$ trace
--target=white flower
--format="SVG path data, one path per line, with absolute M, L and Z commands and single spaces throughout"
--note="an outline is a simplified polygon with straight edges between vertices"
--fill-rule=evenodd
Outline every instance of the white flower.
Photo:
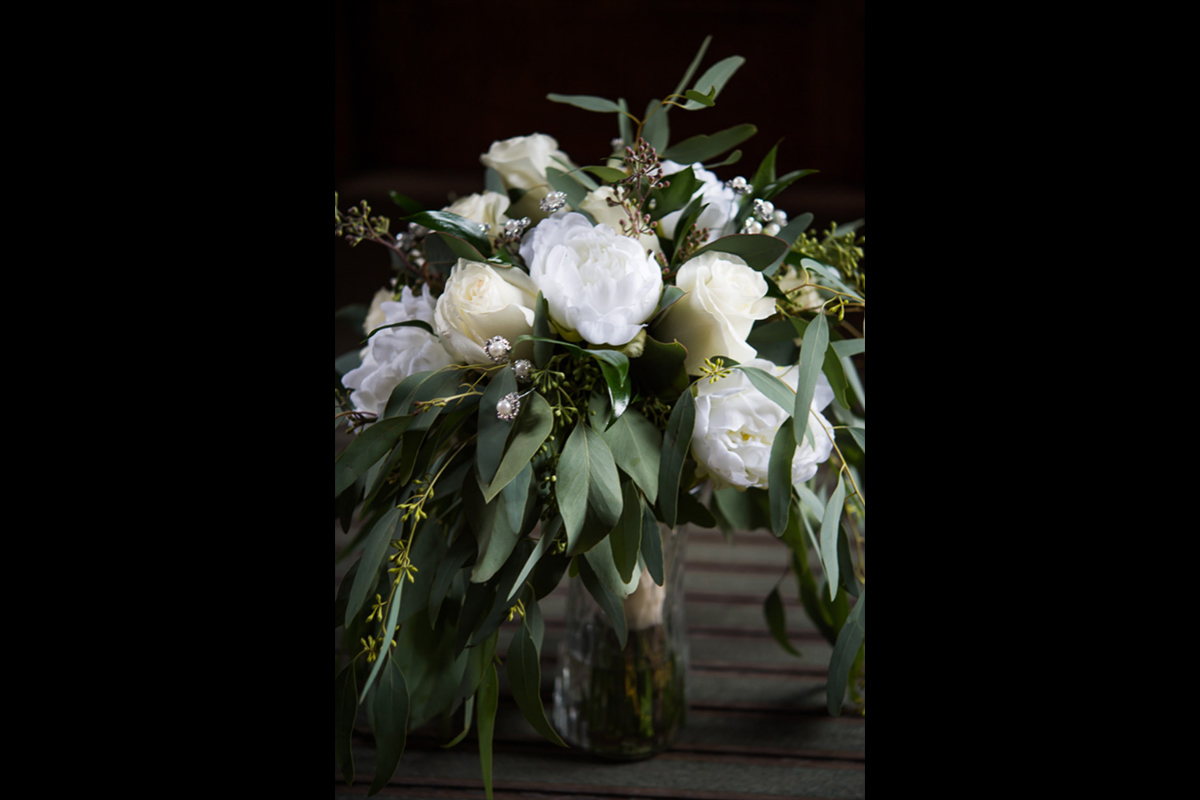
M 690 165 L 694 173 L 702 182 L 701 187 L 692 195 L 692 199 L 698 196 L 703 196 L 702 202 L 708 204 L 695 221 L 700 228 L 708 228 L 709 234 L 706 243 L 713 241 L 725 233 L 725 229 L 736 216 L 738 209 L 738 195 L 721 181 L 710 171 L 704 169 L 700 163 Z M 674 239 L 676 234 L 675 227 L 679 223 L 683 209 L 663 216 L 659 222 L 661 235 L 665 238 Z M 661 161 L 664 175 L 671 175 L 684 170 L 686 166 L 669 160 Z
M 507 189 L 520 189 L 526 193 L 510 210 L 510 216 L 516 219 L 526 215 L 535 220 L 545 218 L 547 214 L 538 207 L 541 200 L 552 190 L 547 181 L 546 168 L 554 167 L 565 172 L 575 168 L 568 156 L 560 150 L 557 141 L 549 135 L 535 133 L 527 136 L 520 136 L 492 143 L 487 153 L 480 156 L 481 162 L 498 173 Z
M 342 384 L 351 391 L 350 399 L 357 409 L 381 415 L 394 388 L 407 377 L 417 373 L 441 368 L 457 362 L 456 358 L 446 350 L 435 336 L 416 326 L 401 326 L 380 331 L 372 336 L 364 352 L 361 366 L 343 375 Z M 404 287 L 398 301 L 381 300 L 380 292 L 376 293 L 379 314 L 368 313 L 367 332 L 383 325 L 415 320 L 433 325 L 435 302 L 426 285 L 418 295 L 409 287 Z M 392 293 L 381 290 L 389 298 Z
M 621 224 L 623 220 L 626 224 L 627 229 L 630 224 L 628 214 L 622 205 L 609 206 L 607 200 L 615 197 L 615 189 L 610 185 L 604 185 L 588 193 L 580 204 L 580 210 L 585 211 L 590 214 L 597 223 L 607 225 L 618 232 L 622 231 Z M 641 234 L 637 239 L 643 248 L 657 253 L 662 251 L 657 236 L 653 234 Z
M 801 308 L 814 308 L 821 305 L 823 300 L 815 285 L 806 285 L 806 280 L 812 278 L 791 265 L 785 265 L 775 277 L 776 284 L 783 293 L 787 294 L 791 301 Z
M 676 275 L 676 285 L 688 293 L 670 307 L 653 332 L 656 339 L 663 341 L 678 340 L 688 351 L 685 367 L 690 374 L 698 374 L 705 360 L 717 356 L 728 356 L 742 363 L 756 356 L 758 352 L 745 342 L 754 322 L 771 316 L 775 310 L 775 299 L 765 297 L 769 286 L 761 274 L 749 267 L 743 259 L 733 254 L 708 251 L 685 262 Z
M 537 289 L 528 275 L 516 267 L 503 268 L 459 258 L 436 304 L 434 326 L 448 350 L 468 364 L 491 364 L 483 348 L 484 343 L 493 336 L 504 336 L 511 344 L 519 336 L 533 333 Z M 524 343 L 514 348 L 514 357 L 529 357 L 524 351 L 533 352 L 530 343 Z
M 482 193 L 476 193 L 460 198 L 442 210 L 455 214 L 482 225 L 487 224 L 489 228 L 485 235 L 494 246 L 499 235 L 503 233 L 505 224 L 510 218 L 505 214 L 510 204 L 509 198 L 505 195 L 494 192 L 487 191 Z
M 662 274 L 657 262 L 634 240 L 619 234 L 611 227 L 601 224 L 593 226 L 582 214 L 569 213 L 544 220 L 526 237 L 519 252 L 529 266 L 531 277 L 546 299 L 551 319 L 568 339 L 582 339 L 592 344 L 625 345 L 636 336 L 656 309 L 663 289 Z
M 714 382 L 704 380 L 698 381 L 692 449 L 697 461 L 719 489 L 729 485 L 741 488 L 768 488 L 770 451 L 782 424 L 792 424 L 787 413 L 755 388 L 742 370 L 734 369 L 729 375 Z M 819 464 L 827 460 L 832 451 L 832 426 L 820 412 L 832 399 L 833 393 L 825 376 L 820 373 L 814 393 L 808 425 L 813 445 L 807 437 L 797 446 L 792 465 L 792 485 L 803 483 L 814 476 Z M 798 366 L 779 367 L 766 360 L 752 359 L 742 364 L 760 368 L 780 378 L 794 390 L 798 383 Z

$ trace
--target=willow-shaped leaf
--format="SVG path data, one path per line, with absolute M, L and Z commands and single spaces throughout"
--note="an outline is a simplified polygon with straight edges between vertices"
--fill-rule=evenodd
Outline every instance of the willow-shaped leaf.
M 376 659 L 360 693 L 360 702 L 365 701 L 367 694 L 384 664 L 392 661 L 390 643 L 395 635 L 405 580 L 399 580 L 388 606 L 388 617 L 385 623 L 383 635 L 379 644 L 380 654 Z
M 412 417 L 397 417 L 378 420 L 357 436 L 335 457 L 335 498 L 352 485 L 389 451 L 401 435 L 412 423 Z
M 404 218 L 405 222 L 414 222 L 436 232 L 440 231 L 450 235 L 449 237 L 440 237 L 456 256 L 473 260 L 483 261 L 492 253 L 491 247 L 479 224 L 454 213 L 443 211 L 423 211 Z M 467 254 L 451 241 L 454 237 L 462 240 L 472 248 L 474 255 Z
M 389 658 L 387 667 L 378 681 L 373 706 L 373 730 L 376 741 L 376 765 L 374 778 L 368 795 L 375 795 L 387 784 L 397 769 L 405 747 L 409 710 L 409 697 L 403 674 L 395 660 Z
M 859 427 L 852 427 L 848 429 L 854 440 L 863 452 L 865 455 L 865 428 Z
M 601 431 L 601 436 L 609 446 L 616 464 L 645 494 L 651 504 L 657 499 L 662 445 L 662 435 L 657 428 L 636 410 L 629 410 L 607 428 Z
M 819 314 L 805 329 L 800 355 L 798 384 L 794 401 L 793 422 L 795 439 L 797 443 L 803 442 L 809 425 L 811 405 L 829 339 L 828 325 L 823 314 Z
M 429 617 L 430 627 L 435 627 L 442 602 L 445 598 L 453 580 L 460 570 L 471 560 L 476 557 L 476 542 L 470 531 L 460 529 L 458 534 L 451 544 L 445 557 L 437 564 L 435 577 L 430 590 L 429 605 Z
M 631 576 L 628 580 L 622 576 L 614 557 L 613 545 L 613 536 L 609 535 L 601 539 L 583 554 L 586 562 L 603 585 L 616 597 L 623 600 L 636 590 L 640 576 L 636 550 L 632 553 L 633 567 Z
M 478 437 L 476 451 L 476 469 L 481 487 L 488 486 L 493 482 L 505 450 L 505 443 L 512 429 L 512 422 L 497 417 L 497 405 L 502 398 L 511 393 L 515 393 L 517 388 L 515 375 L 512 369 L 503 369 L 494 375 L 480 400 L 478 415 Z
M 775 237 L 764 234 L 732 234 L 719 238 L 696 251 L 692 258 L 708 251 L 724 252 L 739 256 L 754 270 L 763 271 L 785 256 L 789 247 L 786 243 Z
M 716 93 L 715 86 L 708 95 L 703 94 L 695 90 L 685 90 L 684 97 L 704 107 L 713 107 Z
M 658 502 L 663 522 L 670 528 L 675 527 L 677 516 L 678 498 L 683 465 L 690 450 L 695 421 L 695 405 L 689 386 L 679 397 L 672 410 L 664 434 L 658 494 Z
M 657 98 L 650 101 L 643 119 L 642 138 L 652 147 L 659 152 L 666 150 L 669 142 L 670 130 L 667 112 L 670 106 L 660 106 L 661 100 Z
M 535 303 L 534 336 L 534 360 L 536 368 L 543 369 L 551 358 L 555 344 L 549 314 L 548 303 L 543 294 L 539 291 Z
M 478 703 L 477 727 L 482 776 L 487 800 L 493 800 L 492 780 L 492 764 L 494 724 L 498 706 L 499 692 L 499 683 L 497 671 L 494 663 L 489 663 L 485 676 L 479 687 L 477 696 Z
M 714 100 L 729 79 L 746 60 L 740 56 L 732 56 L 718 62 L 705 71 L 695 83 L 692 88 L 696 91 Z M 697 110 L 706 106 L 693 100 L 689 100 L 683 107 L 687 110 Z
M 408 215 L 418 213 L 425 210 L 423 205 L 414 199 L 394 191 L 389 191 L 388 193 L 391 200 Z
M 590 565 L 587 559 L 577 557 L 574 563 L 578 565 L 580 578 L 584 581 L 584 586 L 612 623 L 620 647 L 624 649 L 627 636 L 627 624 L 621 599 L 607 588 Z
M 340 672 L 335 680 L 335 757 L 347 785 L 352 785 L 354 777 L 354 771 L 351 739 L 355 720 L 357 715 L 358 700 L 355 684 L 355 666 L 353 660 Z
M 692 78 L 698 69 L 711 42 L 713 36 L 709 35 L 705 37 L 698 51 L 681 80 L 674 90 L 673 94 L 680 95 L 691 84 Z
M 617 117 L 618 121 L 618 131 L 621 141 L 628 145 L 633 145 L 633 132 L 632 123 L 629 114 L 627 101 L 622 97 L 617 100 L 618 107 L 620 112 Z
M 786 226 L 775 237 L 785 242 L 790 248 L 798 237 L 811 225 L 814 215 L 808 211 L 790 220 Z M 786 251 L 782 256 L 761 272 L 769 277 L 774 275 L 787 255 Z
M 770 632 L 783 649 L 792 654 L 799 657 L 801 653 L 797 651 L 788 639 L 786 628 L 786 614 L 779 591 L 776 585 L 764 601 L 764 615 Z
M 506 449 L 490 485 L 483 489 L 483 498 L 489 502 L 523 470 L 527 467 L 552 430 L 553 424 L 553 411 L 548 402 L 539 394 L 534 393 L 522 401 L 522 407 L 518 418 L 512 422 L 512 428 Z
M 615 183 L 628 177 L 624 171 L 615 168 L 604 166 L 588 166 L 581 168 L 585 171 L 597 176 L 602 180 L 608 183 Z
M 451 740 L 441 745 L 442 748 L 447 749 L 451 748 L 462 742 L 470 731 L 474 720 L 473 718 L 474 696 L 469 696 L 464 702 L 464 728 Z
M 640 553 L 645 567 L 657 585 L 662 586 L 664 582 L 664 573 L 662 539 L 662 531 L 649 506 L 642 503 L 642 529 L 640 543 Z
M 629 584 L 637 566 L 640 552 L 642 529 L 642 506 L 641 497 L 636 487 L 630 480 L 623 484 L 623 507 L 620 519 L 607 538 L 610 545 L 613 561 L 622 584 Z
M 527 462 L 516 478 L 501 491 L 495 501 L 496 511 L 490 531 L 478 540 L 479 556 L 471 575 L 471 581 L 478 583 L 490 580 L 508 560 L 521 536 L 523 519 L 532 481 L 532 466 Z
M 344 624 L 349 628 L 354 617 L 358 615 L 368 594 L 377 584 L 379 567 L 383 562 L 390 541 L 396 537 L 396 532 L 401 516 L 401 509 L 391 508 L 376 522 L 365 542 L 363 553 L 358 565 L 347 603 Z
M 509 592 L 507 599 L 511 600 L 514 595 L 521 590 L 526 579 L 553 542 L 562 523 L 561 517 L 555 516 L 550 522 L 543 524 L 540 538 L 531 553 Z
M 777 538 L 782 535 L 788 523 L 788 518 L 792 503 L 792 467 L 796 449 L 792 426 L 785 423 L 778 430 L 770 451 L 768 470 L 768 487 L 769 505 L 772 531 Z
M 514 633 L 507 653 L 506 668 L 513 697 L 526 720 L 548 740 L 563 747 L 567 746 L 547 720 L 540 694 L 540 682 L 541 676 L 539 647 L 531 634 L 529 626 L 524 620 Z
M 735 368 L 742 370 L 753 385 L 763 394 L 784 410 L 787 414 L 791 415 L 795 407 L 795 394 L 791 388 L 776 376 L 759 368 L 742 365 L 739 365 Z
M 845 486 L 840 473 L 838 483 L 825 509 L 820 532 L 820 555 L 822 566 L 826 576 L 831 600 L 836 596 L 839 580 L 838 539 L 845 492 Z
M 833 651 L 828 671 L 827 700 L 829 714 L 835 716 L 840 715 L 844 699 L 848 675 L 865 638 L 865 588 L 851 610 L 838 635 Z
M 684 140 L 669 148 L 661 157 L 683 164 L 690 164 L 707 161 L 728 151 L 757 133 L 757 127 L 751 124 L 740 124 L 711 135 L 700 134 Z
M 567 104 L 589 111 L 604 113 L 620 112 L 620 107 L 616 102 L 600 97 L 585 95 L 567 95 L 551 93 L 546 96 L 549 101 Z
M 559 457 L 555 493 L 566 530 L 568 552 L 572 552 L 580 537 L 589 505 L 607 531 L 619 520 L 622 504 L 620 482 L 610 449 L 597 432 L 581 420 L 569 437 Z

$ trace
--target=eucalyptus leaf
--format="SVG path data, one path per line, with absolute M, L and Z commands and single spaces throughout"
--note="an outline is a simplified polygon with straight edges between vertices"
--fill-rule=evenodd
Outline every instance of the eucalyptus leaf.
M 625 98 L 618 98 L 617 102 L 619 110 L 618 118 L 618 133 L 621 141 L 627 145 L 633 145 L 633 130 L 627 103 Z
M 741 124 L 710 135 L 702 134 L 688 138 L 672 146 L 662 154 L 662 158 L 684 164 L 690 164 L 707 161 L 728 151 L 737 145 L 747 140 L 757 133 L 757 127 L 751 124 Z
M 760 392 L 790 415 L 795 407 L 795 392 L 778 377 L 760 368 L 738 364 L 735 368 L 741 370 L 755 387 Z
M 478 689 L 477 698 L 478 711 L 477 718 L 477 730 L 483 783 L 487 800 L 493 799 L 492 777 L 493 737 L 499 698 L 499 680 L 495 664 L 489 662 L 485 676 Z
M 616 183 L 628 177 L 624 171 L 615 168 L 604 166 L 587 166 L 582 169 L 591 173 L 607 183 Z
M 475 538 L 467 531 L 461 530 L 450 545 L 445 556 L 438 562 L 433 582 L 431 586 L 428 606 L 430 627 L 435 627 L 441 605 L 455 577 L 461 569 L 476 557 L 477 550 Z
M 814 215 L 808 211 L 789 220 L 788 224 L 775 235 L 788 246 L 789 250 L 799 236 L 811 225 Z M 788 250 L 775 261 L 761 272 L 768 277 L 775 275 L 787 256 Z
M 500 400 L 517 389 L 515 374 L 511 369 L 502 369 L 492 377 L 480 400 L 478 415 L 478 440 L 476 448 L 476 468 L 481 486 L 489 486 L 494 480 L 505 450 L 505 444 L 512 429 L 512 422 L 498 418 L 496 409 Z
M 847 677 L 865 638 L 865 588 L 850 611 L 838 634 L 833 650 L 828 671 L 827 700 L 829 713 L 834 716 L 840 715 L 847 685 Z
M 353 661 L 345 666 L 335 679 L 335 757 L 347 786 L 353 784 L 354 776 L 352 738 L 355 720 L 357 715 L 358 699 L 355 684 L 355 665 Z
M 479 254 L 485 257 L 491 254 L 491 247 L 479 224 L 462 216 L 446 211 L 422 211 L 404 218 L 405 222 L 418 224 L 433 231 L 440 231 L 463 240 Z
M 850 427 L 849 431 L 852 437 L 864 454 L 865 454 L 865 428 L 859 427 Z
M 539 290 L 535 303 L 534 336 L 534 364 L 539 369 L 544 369 L 552 356 L 556 341 L 552 337 L 553 332 L 550 321 L 548 303 L 543 294 Z
M 793 436 L 793 428 L 785 423 L 779 428 L 769 454 L 768 477 L 768 489 L 771 524 L 771 530 L 777 537 L 782 535 L 788 523 L 788 517 L 792 502 L 792 467 L 796 449 L 796 442 Z
M 588 592 L 604 612 L 612 625 L 620 647 L 624 649 L 627 637 L 627 624 L 621 599 L 604 585 L 586 558 L 575 557 L 574 562 L 578 567 L 579 576 Z
M 369 593 L 375 586 L 380 566 L 384 563 L 384 558 L 390 541 L 396 537 L 396 531 L 401 519 L 401 509 L 391 507 L 375 524 L 365 542 L 364 549 L 347 602 L 344 623 L 348 628 L 359 613 Z
M 408 215 L 415 214 L 425 210 L 421 203 L 411 198 L 394 191 L 389 191 L 388 193 L 391 200 Z
M 585 215 L 594 225 L 595 221 L 592 215 L 581 208 L 582 203 L 588 194 L 588 189 L 578 179 L 562 170 L 552 167 L 546 167 L 546 173 L 547 181 L 554 190 L 562 192 L 566 195 L 567 202 L 576 212 Z
M 848 357 L 865 352 L 865 338 L 855 338 L 851 339 L 838 340 L 831 343 L 831 347 L 839 357 Z
M 567 552 L 573 554 L 580 543 L 588 508 L 593 510 L 606 532 L 620 519 L 622 500 L 619 478 L 611 451 L 600 435 L 581 420 L 567 439 L 559 458 L 555 494 L 567 534 Z
M 809 425 L 811 405 L 829 339 L 828 325 L 823 314 L 818 314 L 805 330 L 800 355 L 798 384 L 794 401 L 793 423 L 796 442 L 802 443 Z
M 549 101 L 567 104 L 590 111 L 605 113 L 620 112 L 621 108 L 616 102 L 595 96 L 583 95 L 567 95 L 551 93 L 546 96 Z
M 471 581 L 477 583 L 488 581 L 496 574 L 509 558 L 521 537 L 521 526 L 532 480 L 532 469 L 530 464 L 526 463 L 515 479 L 508 483 L 495 500 L 497 507 L 490 532 L 479 543 L 479 556 L 471 575 Z
M 661 105 L 662 101 L 656 98 L 650 101 L 643 119 L 642 138 L 659 153 L 665 151 L 669 142 L 670 130 L 667 113 L 670 107 Z
M 802 656 L 790 642 L 787 635 L 785 611 L 778 587 L 776 585 L 767 597 L 764 603 L 764 615 L 770 632 L 783 649 L 795 656 Z
M 687 87 L 691 82 L 693 76 L 701 64 L 712 39 L 712 35 L 707 35 L 703 41 L 696 55 L 693 59 L 681 80 L 674 90 L 673 94 L 678 95 L 682 94 Z
M 837 550 L 841 518 L 845 493 L 845 486 L 841 475 L 839 474 L 838 483 L 825 509 L 820 532 L 820 558 L 830 591 L 830 599 L 834 599 L 839 583 L 839 562 Z
M 656 427 L 637 411 L 630 409 L 605 430 L 601 429 L 601 436 L 609 446 L 616 464 L 643 491 L 651 504 L 657 499 L 662 446 L 662 435 Z
M 498 171 L 491 167 L 485 167 L 484 178 L 485 191 L 493 192 L 502 195 L 506 195 L 506 189 L 503 180 Z
M 514 633 L 507 652 L 506 668 L 513 697 L 526 720 L 549 741 L 563 747 L 567 746 L 547 720 L 540 694 L 541 673 L 539 647 L 532 636 L 529 624 L 524 620 Z
M 678 500 L 683 464 L 690 451 L 691 441 L 695 420 L 695 406 L 690 387 L 681 393 L 672 410 L 664 435 L 659 479 L 658 502 L 663 521 L 670 529 L 676 526 Z
M 685 98 L 696 103 L 704 107 L 712 107 L 716 104 L 713 99 L 715 96 L 715 86 L 708 96 L 694 90 L 686 90 L 684 94 Z
M 776 237 L 760 234 L 731 234 L 722 237 L 698 249 L 692 258 L 706 252 L 713 251 L 728 253 L 739 256 L 749 266 L 757 271 L 763 271 L 785 256 L 788 251 L 788 245 Z
M 412 423 L 412 417 L 395 417 L 377 420 L 354 438 L 335 458 L 335 498 L 350 487 L 390 450 L 400 436 Z
M 365 701 L 367 695 L 383 666 L 392 661 L 391 650 L 388 645 L 392 640 L 395 634 L 405 581 L 402 580 L 395 584 L 395 589 L 388 605 L 388 616 L 383 629 L 383 634 L 379 643 L 380 653 L 368 675 L 360 694 L 360 701 Z
M 376 688 L 373 706 L 373 728 L 376 744 L 376 759 L 375 774 L 368 795 L 375 795 L 388 783 L 397 769 L 405 747 L 409 712 L 409 697 L 403 674 L 394 659 L 389 659 Z
M 746 60 L 740 56 L 732 56 L 718 62 L 705 71 L 695 83 L 693 89 L 714 101 L 726 83 Z M 683 107 L 687 110 L 697 110 L 706 106 L 694 100 L 689 100 Z
M 654 517 L 652 509 L 648 505 L 640 504 L 642 512 L 642 528 L 640 542 L 640 552 L 645 568 L 650 574 L 655 583 L 661 587 L 664 583 L 664 567 L 662 537 L 662 529 Z
M 548 437 L 553 427 L 553 409 L 541 395 L 535 392 L 522 400 L 522 408 L 517 418 L 513 423 L 505 451 L 492 481 L 483 491 L 484 500 L 489 502 L 524 469 L 528 468 L 529 463 Z

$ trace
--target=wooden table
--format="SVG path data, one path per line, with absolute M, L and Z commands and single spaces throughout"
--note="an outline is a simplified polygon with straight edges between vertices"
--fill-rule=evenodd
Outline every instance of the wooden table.
M 549 744 L 526 722 L 507 691 L 504 670 L 500 670 L 501 696 L 495 731 L 493 781 L 494 798 L 648 798 L 750 800 L 761 798 L 860 798 L 865 796 L 865 718 L 848 705 L 839 718 L 827 715 L 825 695 L 826 671 L 831 649 L 809 622 L 798 602 L 795 579 L 787 569 L 787 549 L 766 531 L 741 532 L 730 545 L 719 531 L 689 528 L 685 590 L 692 658 L 688 682 L 689 712 L 687 726 L 672 749 L 646 761 L 619 763 L 602 761 Z M 379 797 L 432 798 L 484 798 L 478 753 L 473 735 L 452 749 L 442 749 L 436 730 L 411 731 L 399 770 Z M 556 641 L 562 635 L 566 582 L 540 603 L 547 623 L 542 664 L 542 695 L 548 713 L 551 708 Z M 363 726 L 354 739 L 355 784 L 348 787 L 334 766 L 334 798 L 365 797 L 373 776 L 375 751 L 369 731 Z M 783 650 L 767 632 L 762 609 L 765 597 L 781 578 L 790 640 L 803 655 L 799 659 Z M 513 623 L 504 624 L 499 647 L 506 648 Z

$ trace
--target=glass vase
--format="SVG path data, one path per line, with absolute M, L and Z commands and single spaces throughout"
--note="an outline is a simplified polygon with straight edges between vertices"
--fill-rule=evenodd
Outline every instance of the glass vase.
M 569 581 L 564 634 L 559 644 L 552 719 L 557 731 L 571 745 L 605 758 L 631 760 L 649 757 L 670 747 L 687 720 L 686 682 L 689 660 L 683 585 L 684 575 L 685 528 L 671 529 L 660 525 L 664 566 L 663 586 L 656 585 L 648 571 L 643 570 L 637 589 L 623 601 L 627 627 L 626 646 L 622 648 L 609 618 L 593 599 L 578 575 Z

